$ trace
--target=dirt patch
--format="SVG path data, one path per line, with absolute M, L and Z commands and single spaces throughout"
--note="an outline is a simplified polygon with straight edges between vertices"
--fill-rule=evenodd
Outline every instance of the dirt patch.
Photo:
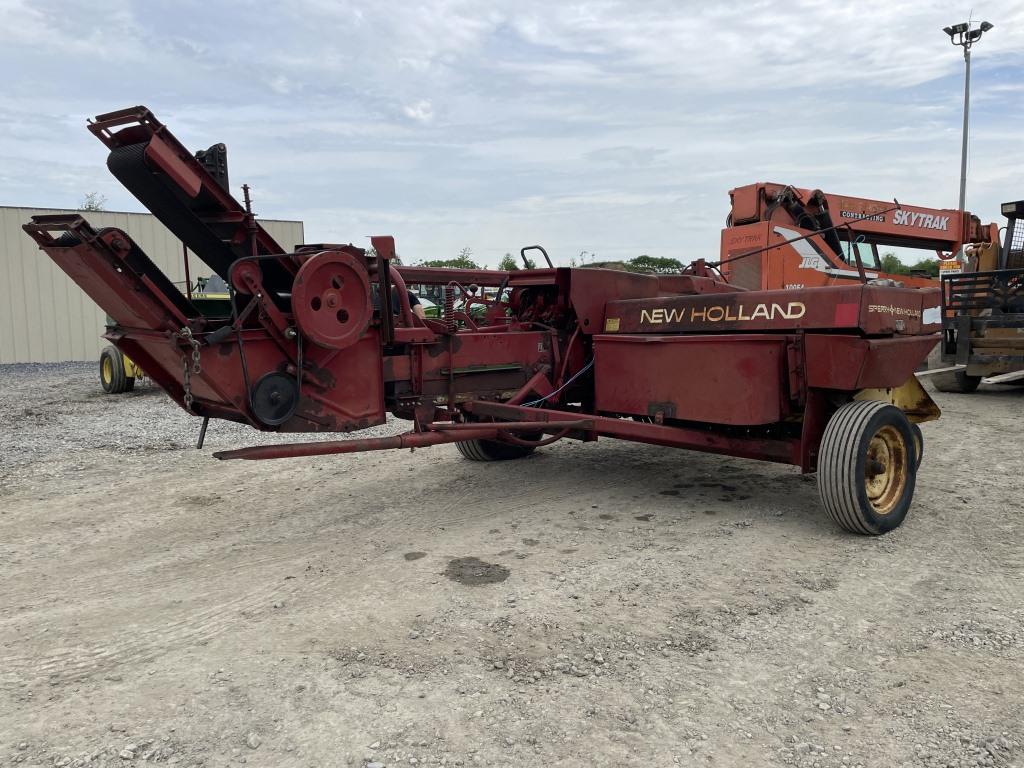
M 413 551 L 411 552 L 406 552 L 403 556 L 406 561 L 413 561 L 421 559 L 425 557 L 427 553 L 420 551 Z
M 504 582 L 510 575 L 510 570 L 503 566 L 483 561 L 475 557 L 463 557 L 450 560 L 444 574 L 449 579 L 468 586 L 479 586 Z

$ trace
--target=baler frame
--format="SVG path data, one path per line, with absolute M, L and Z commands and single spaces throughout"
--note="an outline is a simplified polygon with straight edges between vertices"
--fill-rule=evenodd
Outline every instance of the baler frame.
M 747 291 L 728 284 L 698 262 L 679 275 L 657 276 L 589 269 L 460 270 L 397 266 L 392 236 L 370 237 L 370 251 L 351 244 L 305 244 L 285 253 L 226 189 L 226 149 L 215 144 L 216 174 L 194 157 L 142 107 L 101 116 L 89 128 L 111 148 L 110 167 L 196 255 L 227 280 L 231 293 L 222 313 L 202 312 L 164 276 L 124 231 L 94 229 L 79 215 L 35 217 L 23 228 L 117 322 L 105 337 L 131 357 L 186 411 L 205 419 L 222 418 L 277 432 L 353 432 L 384 422 L 387 412 L 412 422 L 411 431 L 391 437 L 272 445 L 216 452 L 221 459 L 273 459 L 455 443 L 470 459 L 516 458 L 562 438 L 592 441 L 605 437 L 797 465 L 804 473 L 823 469 L 822 500 L 832 517 L 847 530 L 878 534 L 900 525 L 909 506 L 922 444 L 915 423 L 938 417 L 938 410 L 912 375 L 939 337 L 938 292 L 866 283 L 800 290 Z M 441 320 L 421 319 L 411 311 L 407 283 L 462 287 L 470 285 L 498 288 L 481 321 L 454 307 L 449 289 Z

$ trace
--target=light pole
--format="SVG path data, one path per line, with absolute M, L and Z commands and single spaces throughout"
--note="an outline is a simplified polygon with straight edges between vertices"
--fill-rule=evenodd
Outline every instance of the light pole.
M 965 197 L 968 145 L 969 102 L 970 84 L 970 53 L 972 45 L 978 41 L 984 33 L 993 28 L 991 23 L 983 21 L 977 29 L 971 29 L 971 22 L 961 23 L 942 29 L 950 38 L 952 44 L 961 46 L 964 50 L 965 68 L 965 79 L 963 121 L 961 166 L 959 200 L 959 210 L 961 214 L 965 209 Z

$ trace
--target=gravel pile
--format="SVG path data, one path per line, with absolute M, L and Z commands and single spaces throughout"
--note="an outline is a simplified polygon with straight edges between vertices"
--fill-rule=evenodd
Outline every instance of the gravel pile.
M 150 381 L 138 381 L 134 391 L 118 395 L 104 394 L 99 381 L 97 363 L 74 362 L 51 364 L 12 364 L 0 366 L 0 413 L 4 414 L 5 429 L 0 430 L 0 490 L 11 489 L 28 474 L 41 469 L 38 465 L 60 457 L 62 461 L 74 453 L 103 451 L 121 455 L 143 452 L 179 451 L 193 448 L 198 437 L 201 420 L 186 413 Z M 344 439 L 344 435 L 330 433 L 317 435 L 262 432 L 240 424 L 218 420 L 211 422 L 204 448 L 209 451 L 271 443 Z M 389 417 L 389 423 L 359 432 L 359 437 L 372 437 L 399 433 L 408 429 L 409 423 Z

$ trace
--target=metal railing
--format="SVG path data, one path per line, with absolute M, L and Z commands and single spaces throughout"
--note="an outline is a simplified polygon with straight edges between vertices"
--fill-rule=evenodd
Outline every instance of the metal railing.
M 959 314 L 975 311 L 990 310 L 992 314 L 1016 314 L 1024 312 L 1024 269 L 1007 269 L 995 271 L 956 274 L 942 277 L 942 298 L 944 314 L 951 312 Z

